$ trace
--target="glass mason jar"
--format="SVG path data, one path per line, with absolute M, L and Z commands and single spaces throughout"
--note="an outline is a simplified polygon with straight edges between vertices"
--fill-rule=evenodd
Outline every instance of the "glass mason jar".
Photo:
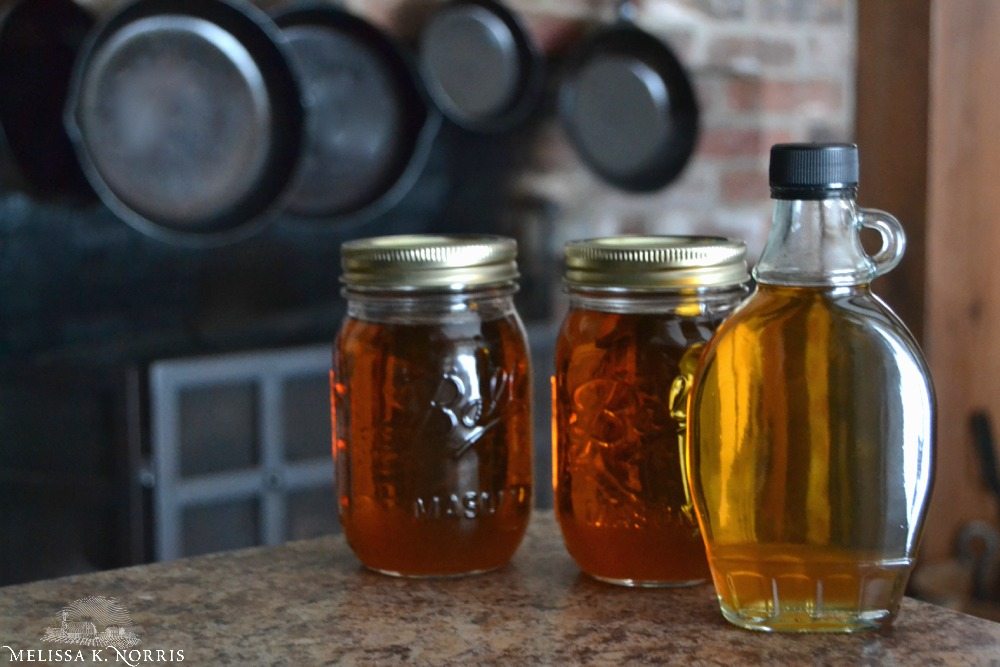
M 558 338 L 553 386 L 553 422 L 555 511 L 567 549 L 584 573 L 602 581 L 627 586 L 679 586 L 699 583 L 709 577 L 705 554 L 688 491 L 683 451 L 687 386 L 699 352 L 717 326 L 749 292 L 744 243 L 711 237 L 627 236 L 572 242 L 566 246 L 566 281 L 571 305 Z
M 445 576 L 489 571 L 507 563 L 520 543 L 528 523 L 532 497 L 532 424 L 529 358 L 524 329 L 512 302 L 517 280 L 516 243 L 507 237 L 471 236 L 396 236 L 345 242 L 342 253 L 348 312 L 335 344 L 332 379 L 336 463 L 340 519 L 348 543 L 365 567 L 396 576 Z
M 897 612 L 918 544 L 931 486 L 934 432 L 934 398 L 929 371 L 914 339 L 893 312 L 871 292 L 870 281 L 894 268 L 903 254 L 904 236 L 898 221 L 887 213 L 857 208 L 858 156 L 854 145 L 775 145 L 771 157 L 771 184 L 775 207 L 770 237 L 755 271 L 757 290 L 720 328 L 703 355 L 691 390 L 689 444 L 693 494 L 722 611 L 727 620 L 745 628 L 770 631 L 855 631 L 888 625 Z M 863 227 L 880 232 L 884 246 L 875 256 L 867 256 L 858 236 Z

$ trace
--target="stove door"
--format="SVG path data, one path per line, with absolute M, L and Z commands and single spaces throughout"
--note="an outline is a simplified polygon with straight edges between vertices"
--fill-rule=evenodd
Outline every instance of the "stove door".
M 161 560 L 258 545 L 272 545 L 338 531 L 331 450 L 329 392 L 330 346 L 323 346 L 157 361 L 149 367 L 150 463 L 148 481 L 153 487 L 154 556 Z

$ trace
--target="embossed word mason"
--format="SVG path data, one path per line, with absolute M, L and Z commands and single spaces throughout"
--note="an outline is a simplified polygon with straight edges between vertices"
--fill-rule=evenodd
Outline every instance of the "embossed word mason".
M 342 250 L 348 312 L 335 344 L 331 387 L 340 518 L 348 543 L 365 566 L 380 572 L 401 576 L 457 575 L 491 570 L 506 563 L 521 541 L 529 518 L 532 492 L 532 430 L 529 357 L 523 327 L 512 302 L 517 276 L 516 245 L 512 239 L 487 236 L 407 236 L 370 239 L 346 243 Z
M 523 502 L 530 494 L 530 487 L 520 486 L 507 489 L 500 489 L 494 492 L 484 491 L 469 491 L 459 494 L 454 492 L 446 497 L 433 495 L 427 498 L 417 498 L 414 502 L 414 516 L 418 518 L 427 518 L 434 519 L 463 517 L 469 519 L 486 516 L 493 516 L 498 512 L 507 496 L 513 496 L 516 502 Z

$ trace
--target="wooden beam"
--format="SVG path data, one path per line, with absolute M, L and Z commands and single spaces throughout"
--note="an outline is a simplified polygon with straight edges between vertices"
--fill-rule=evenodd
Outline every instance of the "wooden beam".
M 1000 102 L 1000 3 L 993 0 L 935 0 L 931 6 L 931 85 L 926 282 L 926 344 L 937 388 L 939 412 L 939 441 L 936 488 L 927 528 L 926 554 L 935 558 L 951 551 L 955 534 L 964 522 L 978 518 L 997 521 L 998 507 L 983 485 L 970 434 L 969 417 L 973 410 L 985 408 L 1000 433 L 1000 130 Z M 910 146 L 900 145 L 896 152 L 910 151 Z
M 860 151 L 861 167 L 860 202 L 865 206 L 884 209 L 896 215 L 904 225 L 908 239 L 908 250 L 898 269 L 876 283 L 875 289 L 899 315 L 919 340 L 923 337 L 926 239 L 927 140 L 928 136 L 930 5 L 926 0 L 861 0 L 858 5 L 856 136 Z

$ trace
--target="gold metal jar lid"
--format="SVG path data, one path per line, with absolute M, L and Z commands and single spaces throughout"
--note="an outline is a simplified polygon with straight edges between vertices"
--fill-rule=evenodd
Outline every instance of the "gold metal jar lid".
M 746 256 L 746 245 L 742 242 L 721 237 L 701 236 L 616 236 L 568 242 L 565 249 L 566 265 L 565 279 L 570 286 L 602 288 L 649 289 L 667 289 L 728 286 L 741 284 L 749 280 Z
M 514 239 L 500 236 L 471 235 L 407 235 L 376 237 L 347 242 L 342 245 L 341 251 L 343 274 L 340 280 L 349 287 L 380 289 L 434 289 L 457 290 L 513 282 L 519 277 L 516 261 L 517 245 Z

